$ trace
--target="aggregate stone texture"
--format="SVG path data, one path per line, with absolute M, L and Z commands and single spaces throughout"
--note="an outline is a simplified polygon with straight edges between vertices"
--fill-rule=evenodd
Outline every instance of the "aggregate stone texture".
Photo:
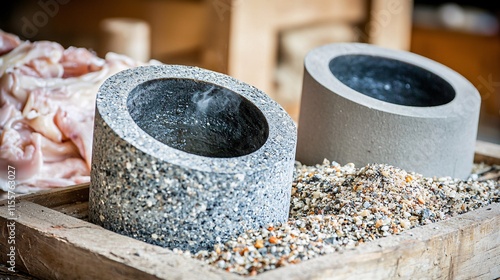
M 304 79 L 298 130 L 297 160 L 309 165 L 321 163 L 325 157 L 343 164 L 352 163 L 359 166 L 374 163 L 383 163 L 392 165 L 430 177 L 435 176 L 439 177 L 448 176 L 464 179 L 470 174 L 472 168 L 480 107 L 480 95 L 471 83 L 450 68 L 429 59 L 409 52 L 386 49 L 365 44 L 355 43 L 340 43 L 322 46 L 312 50 L 305 58 Z
M 89 207 L 91 221 L 108 229 L 152 244 L 195 252 L 199 250 L 213 248 L 214 244 L 226 241 L 230 236 L 271 223 L 284 222 L 288 220 L 296 143 L 296 127 L 287 113 L 264 93 L 256 88 L 226 75 L 194 67 L 171 65 L 138 67 L 118 73 L 104 82 L 97 94 Z

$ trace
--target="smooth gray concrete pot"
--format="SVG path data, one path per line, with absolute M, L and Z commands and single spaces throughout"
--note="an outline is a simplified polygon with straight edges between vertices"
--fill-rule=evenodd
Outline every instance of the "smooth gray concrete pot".
M 460 178 L 467 178 L 472 169 L 480 106 L 480 96 L 472 84 L 456 72 L 434 61 L 412 53 L 385 49 L 369 45 L 356 43 L 343 43 L 323 46 L 311 51 L 305 59 L 305 67 L 298 133 L 297 160 L 307 164 L 319 163 L 325 158 L 344 164 L 351 162 L 361 167 L 369 163 L 385 163 L 428 176 L 450 176 Z
M 89 208 L 91 221 L 106 228 L 150 243 L 172 248 L 194 251 L 202 249 L 212 249 L 214 244 L 250 228 L 256 228 L 269 223 L 286 222 L 288 218 L 296 142 L 296 127 L 287 113 L 264 93 L 253 87 L 228 76 L 195 67 L 162 65 L 135 68 L 118 73 L 104 82 L 97 94 Z

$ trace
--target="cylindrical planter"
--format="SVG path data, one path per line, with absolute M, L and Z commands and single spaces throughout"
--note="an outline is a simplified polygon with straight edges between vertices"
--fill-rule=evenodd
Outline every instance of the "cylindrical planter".
M 465 178 L 469 175 L 472 167 L 480 106 L 480 96 L 472 84 L 456 72 L 430 59 L 408 52 L 385 49 L 369 45 L 344 43 L 323 46 L 313 50 L 306 56 L 298 135 L 297 159 L 307 164 L 319 163 L 325 158 L 345 164 L 351 162 L 359 166 L 371 163 L 382 163 L 389 164 L 428 176 L 449 176 Z
M 268 223 L 285 222 L 288 218 L 296 140 L 296 128 L 292 120 L 282 108 L 261 91 L 226 75 L 194 67 L 162 65 L 141 67 L 121 72 L 108 79 L 100 88 L 97 96 L 89 208 L 91 221 L 111 230 L 151 243 L 167 247 L 193 251 L 212 248 L 214 244 L 250 228 L 257 228 Z

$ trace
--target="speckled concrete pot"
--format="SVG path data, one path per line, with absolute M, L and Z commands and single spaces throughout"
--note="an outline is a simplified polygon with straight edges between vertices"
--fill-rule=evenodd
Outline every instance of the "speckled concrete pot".
M 305 59 L 304 79 L 298 133 L 297 159 L 307 164 L 319 163 L 325 158 L 344 164 L 351 162 L 359 166 L 371 163 L 383 163 L 393 165 L 428 176 L 448 176 L 465 178 L 471 173 L 480 107 L 480 96 L 472 84 L 456 72 L 436 62 L 421 56 L 407 52 L 386 49 L 364 44 L 344 43 L 323 46 L 312 50 Z
M 279 105 L 258 89 L 225 75 L 195 67 L 163 65 L 134 68 L 118 73 L 107 80 L 100 88 L 97 96 L 89 208 L 91 221 L 106 228 L 156 245 L 193 251 L 211 248 L 216 243 L 250 228 L 257 228 L 268 223 L 286 222 L 288 217 L 296 142 L 296 128 L 290 117 Z

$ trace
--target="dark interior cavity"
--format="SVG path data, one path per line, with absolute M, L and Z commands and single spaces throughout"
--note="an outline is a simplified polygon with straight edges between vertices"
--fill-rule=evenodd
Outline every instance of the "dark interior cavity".
M 455 92 L 452 86 L 442 78 L 435 74 L 420 67 L 397 60 L 382 57 L 366 55 L 345 55 L 334 58 L 330 61 L 329 66 L 330 70 L 335 77 L 347 86 L 363 94 L 382 101 L 400 105 L 422 107 L 427 107 L 443 105 L 452 101 L 455 96 Z
M 196 155 L 219 158 L 237 157 L 249 154 L 257 150 L 266 142 L 269 132 L 268 124 L 262 112 L 253 104 L 245 98 L 234 92 L 218 85 L 191 79 L 156 79 L 140 84 L 130 92 L 127 101 L 127 107 L 132 118 L 140 128 L 157 140 L 171 147 Z

